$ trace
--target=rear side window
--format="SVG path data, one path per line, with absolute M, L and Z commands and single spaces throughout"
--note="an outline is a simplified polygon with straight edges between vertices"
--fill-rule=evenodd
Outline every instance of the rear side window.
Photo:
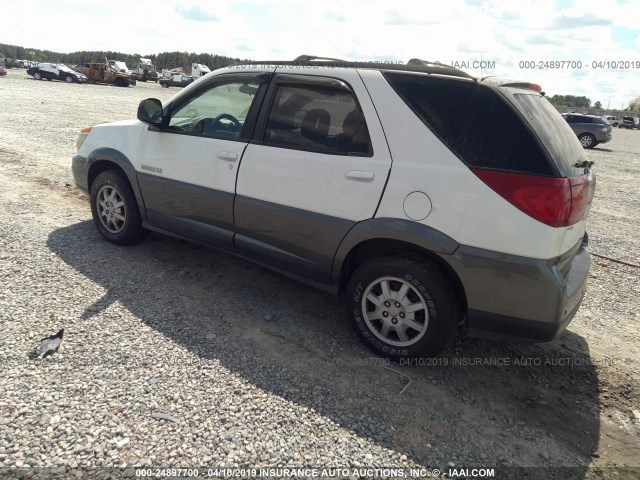
M 398 94 L 425 124 L 463 161 L 471 167 L 485 168 L 506 171 L 551 176 L 557 175 L 555 169 L 551 166 L 549 158 L 520 118 L 498 94 L 490 88 L 471 82 L 404 73 L 386 72 L 384 76 Z

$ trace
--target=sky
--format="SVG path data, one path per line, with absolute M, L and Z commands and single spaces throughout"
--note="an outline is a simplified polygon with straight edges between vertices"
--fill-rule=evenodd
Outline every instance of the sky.
M 301 0 L 0 0 L 0 18 L 7 19 L 0 28 L 0 43 L 63 52 L 86 50 L 105 50 L 145 55 L 167 51 L 182 51 L 216 54 L 255 60 L 291 60 L 303 53 L 349 60 L 372 60 L 384 62 L 407 62 L 411 57 L 453 64 L 474 75 L 494 75 L 539 83 L 547 94 L 584 95 L 613 109 L 627 107 L 630 100 L 640 96 L 640 0 L 448 0 L 444 1 L 328 0 L 306 2 Z

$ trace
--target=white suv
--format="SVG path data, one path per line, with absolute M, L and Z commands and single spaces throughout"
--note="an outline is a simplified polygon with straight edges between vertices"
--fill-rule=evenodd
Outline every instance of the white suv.
M 568 125 L 533 84 L 489 78 L 478 79 L 456 69 L 435 65 L 398 65 L 342 62 L 305 57 L 292 62 L 252 63 L 217 70 L 188 86 L 163 105 L 156 98 L 141 101 L 136 120 L 97 125 L 81 134 L 78 153 L 72 160 L 76 184 L 89 192 L 95 226 L 107 240 L 124 245 L 141 241 L 147 229 L 217 247 L 334 293 L 345 293 L 348 315 L 358 336 L 374 352 L 395 359 L 437 355 L 451 340 L 460 325 L 467 325 L 470 336 L 547 342 L 563 331 L 582 302 L 589 265 L 585 221 L 594 194 L 595 178 L 582 147 Z

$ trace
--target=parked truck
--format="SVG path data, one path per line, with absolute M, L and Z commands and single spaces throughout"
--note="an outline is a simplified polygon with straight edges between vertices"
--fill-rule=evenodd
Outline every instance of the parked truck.
M 208 66 L 204 65 L 205 64 L 192 63 L 191 70 L 191 76 L 196 79 L 201 77 L 211 72 L 211 71 Z
M 211 72 L 208 66 L 203 64 L 193 63 L 191 65 L 191 72 L 188 76 L 197 79 Z M 182 67 L 176 67 L 169 69 L 163 69 L 161 76 L 163 78 L 172 78 L 177 75 L 185 75 L 184 68 Z
M 111 84 L 124 87 L 136 84 L 136 76 L 130 73 L 119 71 L 117 68 L 106 63 L 92 62 L 72 67 L 74 70 L 87 76 L 89 83 L 98 83 Z
M 149 80 L 149 81 L 158 82 L 159 76 L 155 66 L 152 64 L 150 59 L 144 58 L 140 58 L 140 63 L 137 68 L 135 68 L 131 71 L 136 75 L 138 80 L 145 82 Z

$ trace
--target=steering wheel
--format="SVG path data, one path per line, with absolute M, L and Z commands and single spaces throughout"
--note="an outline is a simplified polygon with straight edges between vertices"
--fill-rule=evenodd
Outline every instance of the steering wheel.
M 211 123 L 211 126 L 214 131 L 219 129 L 219 127 L 223 125 L 220 122 L 225 119 L 230 121 L 235 127 L 235 132 L 239 133 L 242 129 L 242 125 L 238 119 L 230 114 L 224 113 L 214 117 Z

